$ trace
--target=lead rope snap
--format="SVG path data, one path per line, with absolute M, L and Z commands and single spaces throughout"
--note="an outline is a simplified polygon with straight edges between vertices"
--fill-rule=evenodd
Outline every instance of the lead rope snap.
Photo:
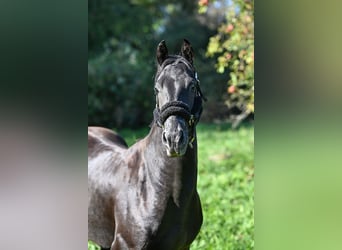
M 188 124 L 189 122 L 189 129 L 190 127 L 193 134 L 191 136 L 191 140 L 190 138 L 188 145 L 189 143 L 190 148 L 193 149 L 193 142 L 195 138 L 194 135 L 194 130 L 193 126 L 195 125 L 196 119 L 195 121 L 195 117 L 192 113 L 190 117 Z
M 192 150 L 193 148 L 193 142 L 195 138 L 193 136 L 189 142 L 189 145 Z

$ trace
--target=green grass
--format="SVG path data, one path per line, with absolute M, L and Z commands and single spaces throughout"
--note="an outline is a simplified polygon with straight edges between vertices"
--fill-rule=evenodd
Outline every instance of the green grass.
M 201 198 L 204 220 L 201 230 L 195 241 L 191 244 L 191 250 L 203 249 L 204 250 L 246 250 L 254 248 L 254 136 L 254 130 L 253 126 L 242 126 L 236 130 L 232 130 L 228 124 L 219 125 L 209 124 L 198 124 L 197 129 L 199 166 L 198 167 L 199 172 L 198 179 L 198 191 Z M 135 131 L 128 130 L 118 131 L 126 140 L 129 145 L 133 143 L 139 138 L 144 137 L 148 132 L 148 128 Z M 92 243 L 88 243 L 88 250 L 94 250 L 96 249 Z

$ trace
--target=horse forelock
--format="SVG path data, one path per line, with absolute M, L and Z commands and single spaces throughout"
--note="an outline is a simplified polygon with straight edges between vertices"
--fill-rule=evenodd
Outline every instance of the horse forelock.
M 160 66 L 158 66 L 157 72 L 155 76 L 155 82 L 157 81 L 160 75 L 163 71 L 168 65 L 173 65 L 184 64 L 187 68 L 189 70 L 193 71 L 194 75 L 195 73 L 195 69 L 193 65 L 186 59 L 183 57 L 179 55 L 169 55 L 165 60 Z

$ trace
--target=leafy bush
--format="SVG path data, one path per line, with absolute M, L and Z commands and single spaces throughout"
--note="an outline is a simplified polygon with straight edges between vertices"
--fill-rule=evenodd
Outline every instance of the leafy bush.
M 89 124 L 113 127 L 120 127 L 124 124 L 131 127 L 139 127 L 149 122 L 152 118 L 153 102 L 153 83 L 151 70 L 154 69 L 153 58 L 150 62 L 151 65 L 146 64 L 146 60 L 141 58 L 141 54 L 127 43 L 120 43 L 113 38 L 105 47 L 102 53 L 88 61 L 88 104 Z
M 223 1 L 215 1 L 199 0 L 199 13 L 207 12 L 212 2 L 212 8 L 224 8 L 226 16 L 225 21 L 218 27 L 217 34 L 211 37 L 207 49 L 207 57 L 217 56 L 217 61 L 216 66 L 217 72 L 227 74 L 228 84 L 226 100 L 226 104 L 230 110 L 239 110 L 241 114 L 232 117 L 236 125 L 250 114 L 254 114 L 254 2 L 251 0 L 232 0 L 226 7 Z
M 124 127 L 137 128 L 149 124 L 152 119 L 152 112 L 154 104 L 153 87 L 153 77 L 155 70 L 155 50 L 158 43 L 162 40 L 166 40 L 170 53 L 178 53 L 183 38 L 190 40 L 195 52 L 195 64 L 201 83 L 202 89 L 208 100 L 201 118 L 202 121 L 225 120 L 230 112 L 224 102 L 227 102 L 226 79 L 225 74 L 217 74 L 215 67 L 216 59 L 207 57 L 206 53 L 209 37 L 214 36 L 219 23 L 216 15 L 199 15 L 197 11 L 197 3 L 191 0 L 181 1 L 173 1 L 115 0 L 88 1 L 88 20 L 89 25 L 88 34 L 88 124 L 119 128 Z M 241 86 L 238 91 L 243 91 Z

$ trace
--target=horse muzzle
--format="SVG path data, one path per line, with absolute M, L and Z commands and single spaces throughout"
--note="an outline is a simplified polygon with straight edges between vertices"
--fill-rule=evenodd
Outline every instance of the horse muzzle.
M 166 152 L 169 157 L 176 157 L 183 156 L 186 152 L 188 144 L 189 139 L 189 135 L 188 128 L 186 121 L 183 118 L 176 116 L 173 115 L 168 117 L 164 123 L 164 128 L 162 134 L 162 141 L 164 145 L 166 148 Z

